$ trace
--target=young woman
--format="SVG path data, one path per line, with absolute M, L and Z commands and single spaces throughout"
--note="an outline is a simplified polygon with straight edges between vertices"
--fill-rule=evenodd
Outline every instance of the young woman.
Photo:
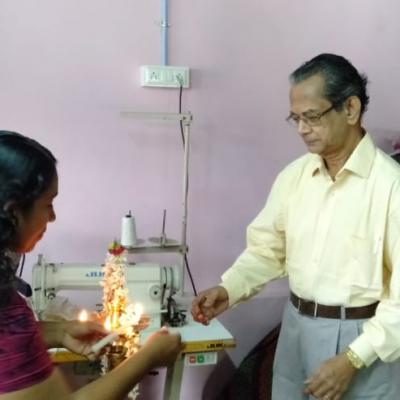
M 53 207 L 53 202 L 58 190 L 58 182 L 55 159 L 51 152 L 34 140 L 13 132 L 0 131 L 0 400 L 26 400 L 81 399 L 112 400 L 122 399 L 150 369 L 174 362 L 181 348 L 180 337 L 163 331 L 153 334 L 138 352 L 115 369 L 92 383 L 73 393 L 69 391 L 60 373 L 52 364 L 46 349 L 50 347 L 65 347 L 75 352 L 90 356 L 91 344 L 104 334 L 103 328 L 95 323 L 66 322 L 62 323 L 41 323 L 36 321 L 29 307 L 17 291 L 15 274 L 19 255 L 31 251 L 44 234 L 48 223 L 54 221 L 56 217 Z

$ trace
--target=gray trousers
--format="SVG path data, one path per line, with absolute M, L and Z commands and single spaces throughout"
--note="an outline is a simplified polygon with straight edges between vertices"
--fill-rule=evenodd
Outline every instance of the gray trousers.
M 273 375 L 272 400 L 311 400 L 315 397 L 302 394 L 305 387 L 304 381 L 325 361 L 342 352 L 362 331 L 362 326 L 365 320 L 341 320 L 322 318 L 315 318 L 299 314 L 293 305 L 289 302 L 285 309 L 281 331 L 275 356 Z M 400 400 L 400 362 L 387 363 L 377 360 L 372 365 L 357 372 L 348 390 L 341 400 Z

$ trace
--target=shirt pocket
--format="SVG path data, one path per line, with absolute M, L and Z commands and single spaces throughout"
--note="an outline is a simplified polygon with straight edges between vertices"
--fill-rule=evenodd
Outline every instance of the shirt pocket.
M 371 238 L 364 236 L 353 234 L 349 236 L 348 243 L 348 250 L 347 264 L 345 267 L 345 276 L 348 276 L 350 286 L 380 290 L 382 287 L 382 238 L 380 237 Z

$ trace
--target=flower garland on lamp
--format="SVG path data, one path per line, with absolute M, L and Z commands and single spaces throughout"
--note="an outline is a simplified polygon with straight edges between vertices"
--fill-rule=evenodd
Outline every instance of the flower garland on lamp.
M 125 274 L 127 263 L 126 249 L 114 240 L 109 247 L 104 268 L 104 275 L 100 285 L 103 287 L 103 305 L 102 318 L 107 329 L 112 332 L 109 336 L 112 341 L 107 347 L 101 359 L 102 371 L 103 374 L 113 369 L 132 354 L 138 351 L 140 344 L 140 331 L 147 326 L 149 321 L 148 317 L 143 316 L 143 308 L 141 304 L 131 302 L 128 296 Z M 130 393 L 128 398 L 133 400 L 138 398 L 139 393 L 139 389 L 137 385 Z

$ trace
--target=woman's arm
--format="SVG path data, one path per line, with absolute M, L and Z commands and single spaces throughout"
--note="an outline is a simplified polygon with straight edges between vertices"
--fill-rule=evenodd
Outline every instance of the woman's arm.
M 54 400 L 54 398 L 64 399 L 68 399 L 69 394 L 70 390 L 62 376 L 61 372 L 57 369 L 55 369 L 50 377 L 39 383 L 24 389 L 4 394 L 0 394 L 0 400 Z
M 40 383 L 25 389 L 6 394 L 0 395 L 0 400 L 53 400 L 56 398 L 60 400 L 86 400 L 90 399 L 103 400 L 122 400 L 147 372 L 153 368 L 170 364 L 174 362 L 181 349 L 181 343 L 179 335 L 170 334 L 166 331 L 160 331 L 152 335 L 138 352 L 121 364 L 111 372 L 73 393 L 70 392 L 60 372 L 56 370 L 50 377 Z
M 39 321 L 39 325 L 43 340 L 47 348 L 64 347 L 72 351 L 72 352 L 86 356 L 92 360 L 96 357 L 91 353 L 91 346 L 108 333 L 103 326 L 95 322 L 65 321 L 58 322 L 46 321 Z
M 88 385 L 76 392 L 68 399 L 79 400 L 93 399 L 100 400 L 121 400 L 136 385 L 150 369 L 174 363 L 177 356 L 181 349 L 180 337 L 175 334 L 170 334 L 166 331 L 160 331 L 150 337 L 143 348 L 133 356 L 125 361 L 118 367 L 100 379 Z

